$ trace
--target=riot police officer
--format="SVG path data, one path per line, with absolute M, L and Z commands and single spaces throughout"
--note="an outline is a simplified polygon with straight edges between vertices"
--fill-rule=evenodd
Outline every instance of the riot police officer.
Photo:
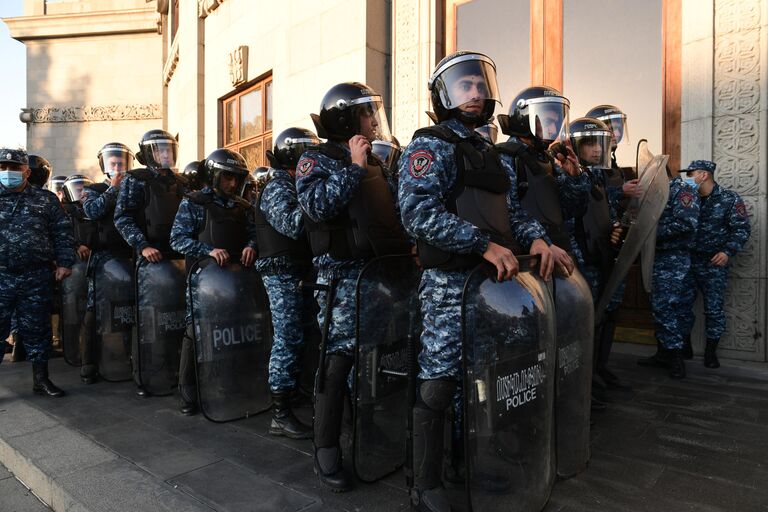
M 27 153 L 23 150 L 3 148 L 0 152 L 0 217 L 3 221 L 0 230 L 0 362 L 5 353 L 5 341 L 9 333 L 11 317 L 15 314 L 19 333 L 24 341 L 33 369 L 33 392 L 54 397 L 64 396 L 64 392 L 51 382 L 48 375 L 48 360 L 51 343 L 51 311 L 53 298 L 51 272 L 55 268 L 55 279 L 59 282 L 71 274 L 71 268 L 75 261 L 71 223 L 58 202 L 48 193 L 28 185 L 29 170 Z
M 751 231 L 749 217 L 743 200 L 737 193 L 721 186 L 714 179 L 716 163 L 706 160 L 695 160 L 681 172 L 686 172 L 685 182 L 699 193 L 700 201 L 700 211 L 694 246 L 691 256 L 691 271 L 687 274 L 685 289 L 692 291 L 695 296 L 696 290 L 702 293 L 704 301 L 706 340 L 704 363 L 707 368 L 716 368 L 720 366 L 716 353 L 717 346 L 726 326 L 726 318 L 724 312 L 724 298 L 727 282 L 730 260 L 742 249 L 749 238 Z M 693 304 L 695 297 L 691 297 L 689 304 Z M 689 324 L 693 324 L 692 315 Z
M 306 214 L 305 220 L 320 284 L 329 286 L 330 291 L 316 294 L 321 311 L 317 317 L 323 323 L 325 308 L 330 308 L 331 321 L 321 360 L 320 375 L 315 388 L 314 431 L 315 471 L 324 485 L 339 493 L 351 489 L 352 483 L 343 467 L 339 440 L 348 376 L 352 367 L 356 338 L 355 330 L 356 280 L 366 260 L 374 256 L 407 252 L 409 248 L 397 216 L 391 177 L 378 158 L 369 157 L 372 140 L 389 140 L 390 134 L 381 96 L 365 84 L 350 82 L 333 86 L 322 99 L 319 115 L 311 114 L 319 136 L 329 140 L 317 148 L 306 151 L 296 165 L 296 185 L 299 203 Z
M 62 203 L 65 210 L 72 220 L 75 237 L 76 251 L 78 256 L 81 261 L 87 261 L 90 256 L 93 243 L 94 227 L 83 211 L 82 200 L 88 194 L 85 190 L 87 186 L 93 185 L 93 181 L 85 175 L 79 174 L 75 174 L 68 177 L 65 181 L 62 187 L 63 199 Z
M 188 270 L 193 261 L 210 255 L 219 266 L 223 266 L 239 254 L 239 260 L 245 268 L 252 266 L 256 256 L 255 225 L 249 211 L 251 205 L 241 198 L 249 172 L 245 160 L 239 153 L 226 149 L 216 149 L 200 164 L 209 182 L 201 190 L 190 194 L 181 201 L 172 226 L 170 237 L 171 248 L 186 257 Z M 195 373 L 194 332 L 192 328 L 192 305 L 187 292 L 187 330 L 183 339 L 179 372 L 180 411 L 185 415 L 194 415 L 198 409 Z
M 269 382 L 274 410 L 269 432 L 274 435 L 284 435 L 291 438 L 299 439 L 311 437 L 312 429 L 301 423 L 292 413 L 290 402 L 291 395 L 295 388 L 299 356 L 305 342 L 303 328 L 304 300 L 300 284 L 311 268 L 311 254 L 302 219 L 302 211 L 298 202 L 295 181 L 296 166 L 301 155 L 310 148 L 317 148 L 320 142 L 316 135 L 309 130 L 301 128 L 287 128 L 276 137 L 274 149 L 267 152 L 271 167 L 271 178 L 263 188 L 255 203 L 255 214 L 257 229 L 259 256 L 256 265 L 261 275 L 270 300 L 274 336 L 269 366 Z
M 420 260 L 425 269 L 421 280 L 420 293 L 423 327 L 416 398 L 413 414 L 413 479 L 412 502 L 417 510 L 448 510 L 449 506 L 442 491 L 443 420 L 452 400 L 462 373 L 461 356 L 461 293 L 469 270 L 484 259 L 494 265 L 498 281 L 509 279 L 518 274 L 518 262 L 511 248 L 518 244 L 527 252 L 541 256 L 540 274 L 547 279 L 553 270 L 554 261 L 543 226 L 523 215 L 509 184 L 514 175 L 511 170 L 499 160 L 491 144 L 473 130 L 488 123 L 499 100 L 494 62 L 485 55 L 473 52 L 456 52 L 440 61 L 428 82 L 434 114 L 439 122 L 436 126 L 418 130 L 402 156 L 399 175 L 399 201 L 404 227 L 417 242 Z M 477 225 L 457 214 L 456 195 L 462 188 L 488 192 L 484 197 L 507 197 L 503 203 L 491 201 L 472 205 L 476 211 L 462 213 L 481 219 L 498 219 L 498 225 Z M 483 162 L 485 182 L 466 184 L 463 177 L 470 171 L 467 162 Z
M 206 185 L 203 178 L 204 172 L 200 172 L 200 161 L 195 160 L 188 163 L 180 174 L 186 178 L 188 187 L 190 191 L 199 191 Z
M 48 160 L 38 155 L 28 155 L 29 160 L 30 176 L 28 181 L 31 185 L 41 189 L 44 188 L 50 177 L 52 172 L 52 166 Z
M 94 183 L 86 186 L 86 193 L 82 203 L 82 208 L 85 215 L 93 224 L 95 231 L 88 275 L 88 302 L 83 324 L 85 331 L 84 342 L 81 346 L 81 379 L 84 384 L 94 383 L 98 376 L 98 350 L 96 336 L 97 324 L 109 320 L 96 314 L 96 304 L 105 299 L 96 297 L 96 288 L 95 277 L 107 260 L 115 257 L 130 258 L 131 254 L 130 248 L 117 231 L 115 227 L 113 218 L 117 197 L 126 172 L 133 168 L 134 154 L 126 145 L 118 142 L 112 142 L 104 145 L 97 154 L 100 168 L 105 178 L 102 183 Z M 131 348 L 126 345 L 125 349 L 128 354 Z M 125 297 L 132 302 L 133 297 Z

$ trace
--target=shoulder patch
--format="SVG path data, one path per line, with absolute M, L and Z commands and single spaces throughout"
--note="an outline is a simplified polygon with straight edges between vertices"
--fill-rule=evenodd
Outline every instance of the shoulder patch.
M 735 207 L 737 214 L 742 217 L 747 217 L 747 212 L 745 204 L 743 201 L 739 200 L 736 204 Z
M 687 208 L 691 207 L 694 200 L 694 197 L 692 193 L 687 191 L 681 191 L 678 198 L 680 203 L 683 207 Z
M 409 160 L 409 170 L 411 175 L 415 178 L 419 178 L 425 175 L 428 170 L 431 166 L 434 160 L 434 157 L 431 151 L 425 150 L 417 150 L 410 155 Z
M 310 157 L 302 156 L 297 164 L 296 171 L 299 176 L 306 176 L 311 173 L 312 170 L 316 164 L 316 161 Z

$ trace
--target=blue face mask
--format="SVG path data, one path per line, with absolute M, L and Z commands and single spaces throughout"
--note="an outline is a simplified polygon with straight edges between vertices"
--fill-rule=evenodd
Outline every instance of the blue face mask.
M 683 181 L 688 185 L 695 191 L 699 188 L 699 183 L 695 182 L 695 177 L 691 177 L 685 176 L 687 177 L 683 177 Z
M 14 171 L 4 170 L 0 172 L 0 185 L 8 189 L 15 189 L 21 186 L 24 182 L 23 173 L 20 171 Z

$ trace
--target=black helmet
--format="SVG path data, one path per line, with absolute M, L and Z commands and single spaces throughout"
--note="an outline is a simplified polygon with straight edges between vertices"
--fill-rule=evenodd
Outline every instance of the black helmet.
M 428 87 L 431 92 L 431 104 L 439 122 L 453 116 L 457 117 L 461 120 L 479 125 L 485 124 L 492 116 L 497 102 L 501 105 L 499 98 L 496 76 L 496 66 L 492 59 L 482 53 L 465 51 L 460 51 L 447 56 L 440 61 L 436 67 L 428 82 Z M 485 100 L 482 108 L 475 112 L 462 111 L 458 108 L 472 101 Z M 482 77 L 474 86 L 470 80 L 460 80 L 470 75 Z
M 524 89 L 516 96 L 510 106 L 508 115 L 498 115 L 498 122 L 502 132 L 507 135 L 530 138 L 539 149 L 546 149 L 555 141 L 559 139 L 566 139 L 568 135 L 568 117 L 570 104 L 568 99 L 555 89 L 547 86 L 535 86 Z
M 373 141 L 371 152 L 379 158 L 388 170 L 397 173 L 399 160 L 402 154 L 402 149 L 397 138 L 393 136 L 391 141 L 380 141 L 382 140 Z
M 249 172 L 247 166 L 247 162 L 241 154 L 232 150 L 220 148 L 215 150 L 209 154 L 207 158 L 202 161 L 200 167 L 204 170 L 206 175 L 205 179 L 209 180 L 207 184 L 211 186 L 217 194 L 224 197 L 233 196 L 243 197 L 244 188 Z M 233 193 L 227 193 L 220 188 L 221 175 L 225 173 L 237 177 L 237 182 Z
M 585 116 L 595 118 L 603 122 L 611 128 L 616 144 L 620 143 L 624 140 L 628 145 L 629 139 L 627 129 L 627 116 L 617 106 L 604 104 L 592 108 Z
M 178 152 L 178 142 L 169 132 L 159 129 L 147 131 L 143 136 L 139 144 L 139 150 L 136 156 L 140 163 L 152 169 L 172 169 L 176 167 L 176 160 Z
M 581 165 L 600 168 L 610 168 L 611 147 L 612 133 L 609 127 L 604 123 L 594 118 L 586 117 L 575 119 L 569 126 L 571 143 L 574 151 L 579 159 Z
M 67 176 L 61 175 L 51 177 L 47 185 L 48 190 L 56 194 L 58 194 L 62 189 L 63 185 L 67 178 Z
M 302 128 L 292 127 L 281 132 L 275 139 L 274 149 L 271 151 L 267 149 L 266 154 L 271 166 L 276 169 L 285 169 L 283 170 L 295 169 L 299 159 L 304 152 L 311 147 L 319 145 L 320 141 L 316 135 L 310 130 Z
M 126 145 L 118 142 L 112 142 L 104 145 L 97 154 L 101 171 L 106 175 L 111 178 L 117 173 L 126 171 L 132 169 L 134 161 L 134 154 Z
M 326 94 L 321 103 L 319 115 L 310 114 L 320 137 L 335 141 L 347 141 L 353 136 L 358 134 L 366 136 L 370 140 L 389 140 L 390 134 L 381 96 L 367 85 L 356 82 L 347 82 L 333 86 Z M 369 125 L 369 129 L 361 125 L 360 120 L 363 115 L 373 120 Z
M 30 174 L 28 180 L 30 184 L 38 188 L 43 188 L 48 180 L 53 170 L 52 166 L 48 160 L 40 156 L 30 154 L 28 157 L 28 165 L 30 169 Z
M 64 197 L 67 202 L 76 202 L 81 200 L 83 195 L 83 189 L 87 186 L 93 185 L 95 183 L 88 177 L 81 174 L 75 174 L 67 177 L 63 184 Z
M 190 189 L 194 191 L 200 190 L 207 185 L 210 185 L 207 174 L 204 168 L 201 168 L 201 161 L 192 161 L 186 165 L 181 173 L 187 180 Z

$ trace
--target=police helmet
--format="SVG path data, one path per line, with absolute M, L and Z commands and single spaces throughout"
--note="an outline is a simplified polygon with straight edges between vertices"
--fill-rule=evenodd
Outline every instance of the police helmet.
M 181 173 L 187 180 L 190 190 L 197 191 L 210 184 L 205 168 L 201 166 L 201 162 L 196 160 L 188 163 Z
M 318 137 L 310 130 L 302 128 L 293 127 L 283 130 L 275 139 L 275 144 L 273 150 L 267 150 L 266 154 L 271 166 L 276 169 L 291 170 L 295 168 L 301 156 L 307 149 L 320 144 Z
M 155 129 L 147 132 L 142 136 L 136 156 L 140 163 L 152 169 L 174 169 L 176 166 L 176 162 L 178 151 L 178 142 L 169 132 L 159 129 Z
M 397 138 L 393 136 L 391 141 L 386 141 L 378 140 L 373 142 L 371 152 L 381 160 L 385 167 L 394 173 L 398 171 L 398 163 L 402 154 L 402 149 Z
M 62 189 L 63 185 L 67 178 L 67 176 L 63 175 L 57 175 L 50 178 L 47 185 L 47 189 L 54 193 L 58 195 L 58 194 Z
M 111 179 L 117 173 L 123 173 L 133 168 L 134 160 L 134 154 L 126 145 L 118 142 L 112 142 L 104 145 L 99 151 L 97 155 L 101 171 Z
M 75 202 L 80 201 L 83 197 L 84 188 L 95 183 L 87 176 L 80 174 L 75 174 L 67 177 L 63 184 L 63 189 L 65 201 L 70 202 Z
M 611 128 L 616 144 L 623 142 L 629 144 L 629 140 L 627 128 L 627 115 L 617 107 L 613 105 L 604 104 L 596 106 L 586 113 L 586 117 L 595 118 L 603 122 Z
M 487 123 L 492 116 L 497 102 L 501 105 L 496 77 L 496 66 L 491 58 L 479 52 L 459 51 L 443 58 L 436 67 L 428 82 L 433 109 L 439 122 L 451 117 L 456 117 L 463 121 L 480 125 Z
M 345 82 L 333 86 L 325 95 L 321 103 L 319 115 L 310 114 L 316 127 L 318 136 L 334 141 L 347 141 L 355 135 L 363 135 L 371 141 L 376 140 L 389 140 L 390 132 L 381 96 L 375 91 L 366 85 L 358 82 Z
M 205 171 L 206 176 L 204 179 L 210 180 L 208 183 L 218 195 L 225 197 L 231 196 L 242 197 L 249 172 L 247 166 L 247 162 L 241 154 L 235 151 L 229 149 L 219 148 L 210 153 L 201 163 L 200 167 Z M 234 188 L 230 191 L 226 191 L 221 188 L 221 179 L 224 174 L 236 177 L 236 183 Z
M 30 169 L 30 174 L 28 180 L 30 184 L 38 188 L 43 188 L 46 184 L 53 170 L 52 166 L 48 160 L 40 156 L 30 154 L 28 157 L 28 165 Z
M 508 115 L 498 115 L 498 122 L 502 132 L 507 135 L 528 138 L 532 140 L 535 146 L 544 150 L 557 140 L 565 140 L 568 136 L 569 109 L 570 105 L 569 100 L 555 89 L 547 86 L 534 86 L 522 90 L 514 99 L 510 107 Z
M 579 159 L 581 165 L 599 168 L 610 168 L 611 147 L 612 133 L 610 128 L 604 123 L 594 118 L 586 117 L 576 119 L 570 123 L 569 129 L 570 133 L 570 138 L 573 149 Z

